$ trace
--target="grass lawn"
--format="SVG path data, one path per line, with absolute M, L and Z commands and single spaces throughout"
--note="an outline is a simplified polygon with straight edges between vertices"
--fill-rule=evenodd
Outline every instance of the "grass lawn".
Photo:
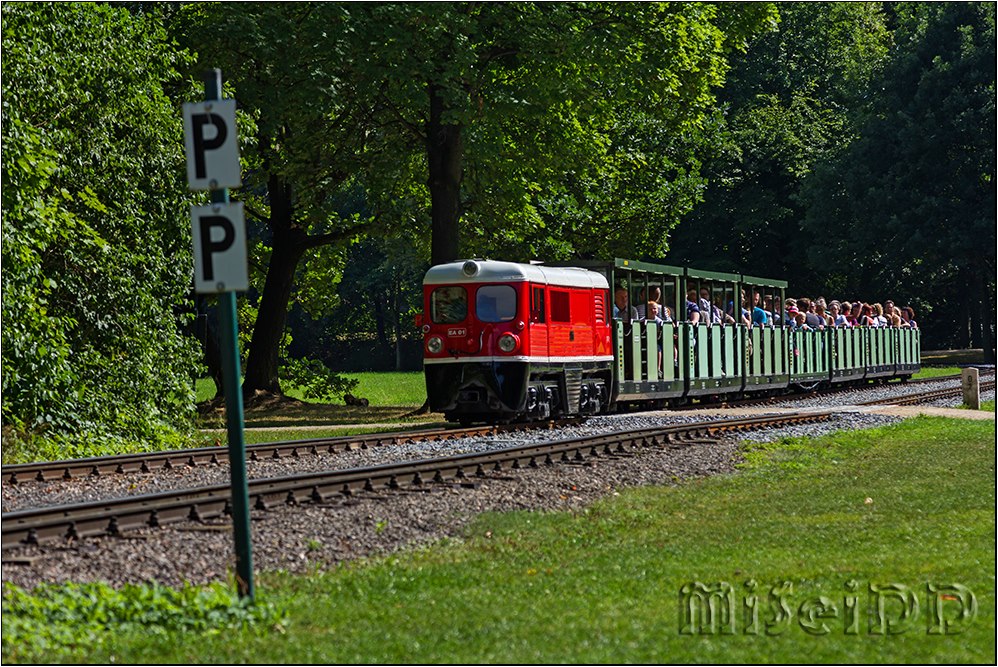
M 424 375 L 420 372 L 370 372 L 343 374 L 347 377 L 359 381 L 358 387 L 352 392 L 355 397 L 368 399 L 369 406 L 363 407 L 321 402 L 306 398 L 296 387 L 284 386 L 286 395 L 304 402 L 297 404 L 247 409 L 244 414 L 246 443 L 269 442 L 357 434 L 392 430 L 378 424 L 398 424 L 400 428 L 441 425 L 445 423 L 440 415 L 427 414 L 414 416 L 405 416 L 422 405 L 426 397 Z M 223 445 L 226 440 L 224 414 L 217 413 L 201 421 L 202 428 L 215 430 L 203 431 L 208 438 L 217 438 Z M 197 385 L 198 402 L 214 397 L 215 385 L 211 379 L 201 379 Z
M 422 372 L 381 372 L 343 373 L 344 377 L 360 381 L 357 389 L 352 392 L 355 396 L 367 398 L 372 406 L 407 406 L 418 407 L 426 398 L 424 377 Z M 196 401 L 201 402 L 213 398 L 216 392 L 215 382 L 209 378 L 203 378 L 196 381 Z M 288 396 L 305 401 L 312 401 L 315 399 L 308 399 L 295 387 L 282 382 L 282 387 Z
M 922 366 L 918 372 L 912 375 L 912 379 L 931 378 L 945 376 L 960 375 L 962 369 L 955 366 L 950 366 L 930 367 Z
M 753 447 L 740 474 L 710 478 L 670 487 L 629 489 L 576 514 L 524 512 L 482 515 L 463 539 L 306 577 L 272 573 L 258 578 L 258 599 L 287 611 L 279 630 L 269 626 L 216 634 L 134 629 L 98 640 L 90 636 L 69 653 L 46 653 L 48 659 L 106 662 L 425 663 L 728 662 L 822 663 L 995 662 L 995 424 L 938 418 L 917 418 L 891 427 Z M 734 587 L 735 634 L 682 634 L 680 589 L 690 582 L 727 583 Z M 976 616 L 960 626 L 961 634 L 930 635 L 926 629 L 932 610 L 926 585 L 963 584 L 977 599 Z M 870 634 L 872 586 L 903 585 L 919 601 L 918 619 L 900 634 Z M 746 634 L 743 614 L 750 581 L 759 595 L 759 634 Z M 847 583 L 858 585 L 858 633 L 846 634 Z M 808 609 L 829 627 L 829 633 L 817 637 L 802 629 Z M 940 597 L 945 618 L 954 619 L 960 604 L 955 595 Z M 766 630 L 781 599 L 789 622 Z M 4 632 L 4 661 L 31 659 L 28 652 L 14 653 Z M 887 597 L 886 617 L 900 619 L 901 601 Z

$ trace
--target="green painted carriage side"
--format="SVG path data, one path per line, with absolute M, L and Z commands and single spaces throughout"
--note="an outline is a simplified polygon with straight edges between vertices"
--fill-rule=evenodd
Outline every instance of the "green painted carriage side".
M 831 377 L 833 381 L 842 381 L 861 378 L 865 375 L 865 368 L 862 362 L 861 352 L 862 348 L 862 341 L 861 330 L 852 328 L 835 328 L 830 330 L 831 354 Z
M 773 366 L 772 373 L 783 378 L 788 381 L 788 375 L 784 367 L 787 353 L 786 348 L 786 333 L 782 327 L 772 329 L 772 354 Z
M 722 353 L 722 345 L 726 327 L 720 326 L 711 326 L 708 331 L 710 352 L 709 357 L 709 376 L 712 378 L 720 378 L 724 377 Z
M 639 382 L 643 380 L 642 365 L 642 328 L 637 322 L 626 328 L 629 329 L 628 334 L 631 344 L 630 366 L 628 378 L 633 381 Z
M 615 354 L 615 377 L 618 387 L 626 379 L 625 372 L 625 356 L 624 352 L 625 348 L 624 325 L 622 321 L 614 321 L 613 333 Z
M 658 382 L 659 378 L 659 356 L 658 325 L 654 322 L 645 322 L 645 332 L 646 368 L 647 381 L 652 382 Z
M 723 359 L 722 376 L 731 388 L 732 391 L 741 391 L 744 387 L 744 363 L 745 327 L 740 324 L 730 324 L 723 327 L 722 341 Z
M 695 348 L 695 361 L 696 377 L 699 379 L 706 379 L 710 376 L 708 361 L 709 354 L 708 337 L 708 327 L 705 325 L 693 325 Z
M 749 354 L 749 375 L 756 377 L 762 375 L 761 365 L 762 353 L 761 330 L 759 327 L 753 327 L 750 331 L 750 336 L 751 346 Z
M 794 382 L 812 382 L 828 379 L 829 373 L 829 347 L 826 331 L 796 330 L 790 333 L 791 342 L 789 350 L 789 357 L 791 361 L 791 368 L 790 379 Z
M 672 323 L 666 323 L 662 325 L 663 367 L 663 380 L 670 382 L 676 380 L 677 374 L 676 359 L 677 361 L 676 346 L 676 325 Z
M 767 383 L 775 373 L 774 358 L 776 354 L 775 345 L 776 339 L 775 335 L 776 329 L 770 326 L 765 326 L 760 330 L 761 346 L 763 354 L 761 361 L 761 372 L 763 376 L 767 377 Z

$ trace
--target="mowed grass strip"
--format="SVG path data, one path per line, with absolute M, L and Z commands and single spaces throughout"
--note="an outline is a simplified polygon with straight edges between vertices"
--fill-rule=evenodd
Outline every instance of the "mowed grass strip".
M 367 398 L 372 406 L 410 406 L 417 407 L 423 403 L 426 397 L 424 374 L 420 371 L 402 372 L 374 372 L 342 373 L 345 378 L 358 380 L 359 384 L 352 394 L 358 397 Z M 196 381 L 195 388 L 197 403 L 214 398 L 216 391 L 215 382 L 210 378 L 201 378 Z M 281 385 L 287 396 L 308 402 L 317 402 L 313 399 L 306 398 L 300 389 L 285 382 Z
M 751 662 L 804 663 L 975 663 L 995 660 L 995 423 L 921 417 L 891 427 L 842 433 L 813 440 L 787 440 L 750 449 L 741 473 L 687 482 L 675 487 L 627 489 L 576 514 L 523 512 L 480 516 L 464 539 L 308 576 L 270 574 L 259 578 L 260 598 L 288 610 L 282 631 L 251 631 L 213 636 L 130 632 L 75 656 L 98 662 L 437 663 Z M 731 584 L 736 597 L 735 635 L 681 635 L 680 588 L 692 582 Z M 919 598 L 919 617 L 906 632 L 887 636 L 870 634 L 869 585 L 904 584 Z M 977 614 L 957 635 L 928 635 L 926 585 L 963 584 L 977 597 Z M 800 605 L 821 595 L 835 605 L 838 617 L 825 618 L 830 633 L 814 637 L 800 626 Z M 767 635 L 766 621 L 775 619 L 768 592 L 786 581 L 790 622 Z M 759 635 L 744 634 L 743 602 L 752 582 L 761 599 Z M 859 633 L 846 635 L 845 602 L 848 581 L 859 585 Z M 899 619 L 900 602 L 887 603 L 888 617 Z M 959 603 L 947 600 L 944 610 L 952 618 Z

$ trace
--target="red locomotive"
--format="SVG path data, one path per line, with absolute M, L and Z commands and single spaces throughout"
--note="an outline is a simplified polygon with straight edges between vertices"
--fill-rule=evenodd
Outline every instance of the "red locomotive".
M 460 422 L 547 418 L 562 414 L 593 414 L 608 408 L 612 385 L 611 304 L 608 281 L 602 274 L 579 268 L 562 268 L 495 261 L 469 260 L 435 266 L 424 276 L 424 316 L 420 317 L 424 338 L 424 365 L 430 409 Z

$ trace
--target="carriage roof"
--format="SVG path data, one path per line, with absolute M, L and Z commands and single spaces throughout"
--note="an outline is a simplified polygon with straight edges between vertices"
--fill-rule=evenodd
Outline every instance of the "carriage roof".
M 570 287 L 608 289 L 609 285 L 606 278 L 602 274 L 576 267 L 552 267 L 539 265 L 487 260 L 460 260 L 452 263 L 438 265 L 430 268 L 423 280 L 424 285 L 467 283 L 491 283 L 524 282 Z

